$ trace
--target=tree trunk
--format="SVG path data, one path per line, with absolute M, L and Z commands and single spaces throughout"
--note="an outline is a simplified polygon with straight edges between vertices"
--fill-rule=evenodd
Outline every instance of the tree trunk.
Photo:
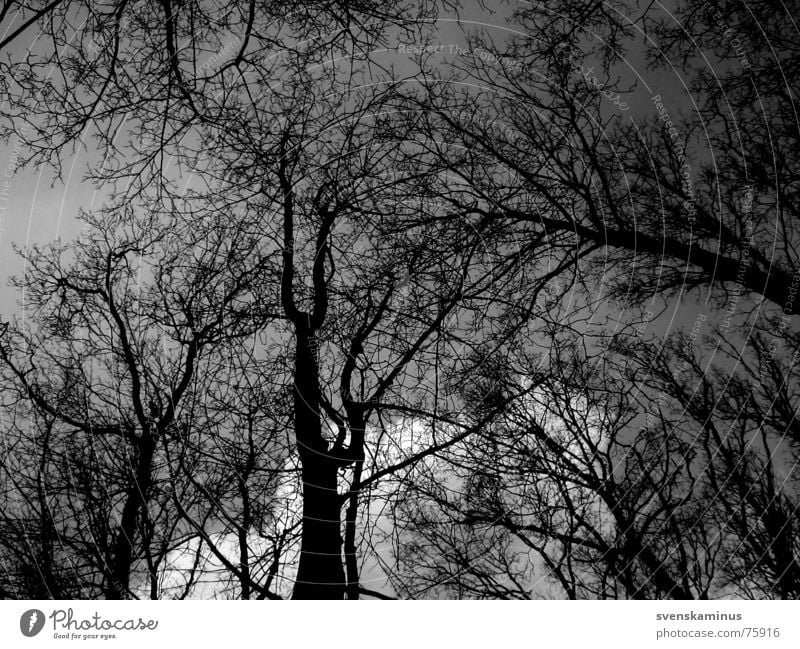
M 294 414 L 296 439 L 302 470 L 303 521 L 300 556 L 296 583 L 293 594 L 293 599 L 344 599 L 346 585 L 342 558 L 341 503 L 338 494 L 338 466 L 322 433 L 316 342 L 311 333 L 298 327 L 294 384 Z
M 146 504 L 152 478 L 151 474 L 155 443 L 151 434 L 147 433 L 138 443 L 134 481 L 130 486 L 122 512 L 120 527 L 115 540 L 110 574 L 106 587 L 106 599 L 117 600 L 126 598 L 130 591 L 130 573 L 134 558 L 134 542 L 141 509 Z
M 245 470 L 240 477 L 238 483 L 240 496 L 242 500 L 242 522 L 238 530 L 239 550 L 239 567 L 241 571 L 241 576 L 240 580 L 241 588 L 241 599 L 245 600 L 249 600 L 251 595 L 250 576 L 250 563 L 248 539 L 248 533 L 251 527 L 251 511 L 249 493 L 246 481 L 249 476 L 249 471 Z
M 352 481 L 348 495 L 348 506 L 345 517 L 344 556 L 347 581 L 346 591 L 347 599 L 352 600 L 359 599 L 360 593 L 359 573 L 356 538 L 356 520 L 358 512 L 364 456 L 364 444 L 366 424 L 364 420 L 364 410 L 360 404 L 356 404 L 347 397 L 344 403 L 351 431 L 351 447 L 354 457 Z
M 342 559 L 341 514 L 341 505 L 337 489 L 337 465 L 326 457 L 313 458 L 303 452 L 303 510 L 303 523 L 300 558 L 296 582 L 293 595 L 293 599 L 343 599 L 346 585 Z

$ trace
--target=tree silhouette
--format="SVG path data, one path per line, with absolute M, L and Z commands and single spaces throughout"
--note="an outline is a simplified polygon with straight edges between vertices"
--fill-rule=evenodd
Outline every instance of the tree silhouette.
M 17 142 L 20 164 L 48 170 L 57 179 L 81 146 L 88 145 L 86 182 L 98 189 L 101 208 L 80 215 L 84 230 L 72 240 L 22 249 L 23 273 L 14 280 L 25 312 L 0 330 L 4 440 L 0 488 L 0 594 L 5 597 L 342 599 L 407 597 L 620 599 L 794 598 L 800 594 L 797 506 L 797 356 L 796 123 L 794 113 L 796 41 L 791 24 L 758 0 L 754 4 L 679 2 L 673 20 L 654 5 L 562 2 L 511 7 L 497 14 L 516 28 L 502 33 L 460 21 L 465 48 L 446 51 L 432 22 L 443 10 L 465 18 L 467 10 L 450 3 L 306 2 L 294 3 L 123 0 L 63 2 L 4 4 L 0 136 Z M 414 43 L 412 60 L 394 61 L 394 42 Z

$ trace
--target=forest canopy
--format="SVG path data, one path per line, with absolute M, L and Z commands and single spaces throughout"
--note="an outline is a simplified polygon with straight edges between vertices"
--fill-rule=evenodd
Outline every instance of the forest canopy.
M 77 171 L 95 199 L 62 216 L 74 225 L 52 241 L 19 240 L 2 273 L 17 301 L 0 309 L 0 597 L 12 599 L 251 599 L 467 598 L 482 599 L 792 599 L 800 597 L 800 389 L 796 361 L 800 347 L 800 143 L 796 103 L 800 42 L 790 9 L 764 0 L 654 3 L 633 0 L 526 3 L 227 0 L 7 0 L 0 9 L 0 136 L 12 161 L 0 186 L 0 217 L 11 222 L 27 177 L 51 178 L 51 192 L 65 192 Z

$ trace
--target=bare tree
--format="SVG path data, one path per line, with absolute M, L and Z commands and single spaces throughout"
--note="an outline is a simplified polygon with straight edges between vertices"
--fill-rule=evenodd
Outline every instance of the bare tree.
M 61 474 L 65 491 L 74 486 L 90 516 L 98 516 L 97 543 L 105 598 L 131 597 L 133 570 L 144 565 L 150 579 L 156 580 L 159 562 L 174 543 L 174 512 L 167 506 L 170 490 L 159 446 L 180 433 L 198 391 L 213 378 L 221 346 L 250 334 L 264 319 L 246 304 L 250 283 L 257 279 L 246 260 L 258 257 L 258 247 L 251 237 L 227 240 L 222 233 L 200 232 L 197 226 L 175 221 L 162 227 L 125 209 L 87 218 L 92 229 L 71 247 L 55 244 L 25 253 L 29 269 L 19 282 L 24 288 L 30 321 L 13 325 L 3 338 L 0 354 L 21 417 L 29 419 L 32 426 L 43 426 L 44 444 L 34 435 L 27 460 L 41 458 L 36 478 L 49 486 L 48 474 L 58 456 L 54 485 Z M 186 248 L 188 229 L 192 227 L 197 245 Z M 62 523 L 79 527 L 81 514 Z M 40 497 L 40 516 L 49 516 Z M 231 253 L 240 261 L 231 268 Z M 154 581 L 149 589 L 154 596 L 158 589 Z
M 794 123 L 786 102 L 795 91 L 775 74 L 765 42 L 743 61 L 724 32 L 705 35 L 722 83 L 702 72 L 694 75 L 697 115 L 681 115 L 654 91 L 632 123 L 621 104 L 634 92 L 618 74 L 621 57 L 660 39 L 668 56 L 694 71 L 692 39 L 637 4 L 628 19 L 600 4 L 516 8 L 511 18 L 531 35 L 494 42 L 488 32 L 468 32 L 471 53 L 449 66 L 423 59 L 414 80 L 400 80 L 370 52 L 398 35 L 423 39 L 424 29 L 410 18 L 436 15 L 427 1 L 384 9 L 377 3 L 301 3 L 290 10 L 274 3 L 121 2 L 4 4 L 0 25 L 18 8 L 22 21 L 2 42 L 12 48 L 1 93 L 0 134 L 20 139 L 24 163 L 61 171 L 62 162 L 87 134 L 97 143 L 87 178 L 103 191 L 104 204 L 75 243 L 24 251 L 28 272 L 18 281 L 27 311 L 0 338 L 8 444 L 4 449 L 0 551 L 14 569 L 0 585 L 2 595 L 138 597 L 344 598 L 405 596 L 622 598 L 795 597 L 798 592 L 796 489 L 790 477 L 796 453 L 795 316 Z M 727 308 L 713 338 L 625 337 L 637 316 L 617 306 L 700 287 Z M 779 19 L 764 23 L 781 62 L 794 61 L 794 42 Z M 688 1 L 678 11 L 701 28 L 719 19 Z M 779 144 L 760 126 L 756 94 L 773 114 Z M 745 321 L 743 289 L 763 300 L 753 321 Z M 19 40 L 36 24 L 43 35 L 23 56 Z M 757 45 L 759 36 L 733 8 L 727 15 Z M 365 574 L 388 583 L 393 593 L 365 581 Z M 763 88 L 752 85 L 751 70 L 763 70 Z M 394 548 L 393 566 L 380 551 L 381 542 Z
M 744 352 L 731 346 L 717 350 L 718 364 L 710 368 L 686 335 L 676 337 L 660 350 L 635 336 L 615 336 L 613 348 L 590 360 L 568 338 L 552 342 L 551 376 L 526 372 L 523 358 L 499 361 L 474 377 L 477 394 L 523 393 L 523 386 L 537 385 L 535 390 L 511 402 L 494 424 L 398 483 L 391 526 L 380 542 L 393 544 L 399 568 L 388 573 L 397 592 L 406 596 L 501 598 L 557 597 L 580 598 L 793 598 L 797 587 L 798 549 L 794 540 L 798 520 L 797 454 L 791 431 L 793 415 L 779 404 L 795 387 L 794 371 L 783 358 L 769 354 L 762 332 Z M 740 362 L 732 373 L 724 358 L 729 355 Z
M 555 241 L 566 238 L 578 248 L 592 251 L 610 276 L 622 271 L 614 282 L 619 294 L 644 298 L 660 292 L 704 287 L 717 302 L 736 312 L 742 291 L 762 296 L 793 316 L 800 309 L 790 290 L 797 270 L 795 197 L 796 173 L 794 155 L 798 133 L 793 105 L 797 79 L 784 72 L 797 57 L 793 23 L 760 3 L 746 7 L 731 2 L 719 7 L 688 1 L 679 3 L 675 17 L 652 4 L 613 8 L 572 3 L 518 8 L 509 20 L 523 35 L 499 41 L 489 32 L 468 32 L 471 54 L 457 57 L 450 68 L 422 60 L 423 94 L 415 97 L 419 105 L 430 111 L 429 140 L 447 145 L 428 145 L 464 183 L 458 205 L 506 220 L 525 233 L 545 233 Z M 667 95 L 684 97 L 697 109 L 685 114 Z M 651 64 L 642 71 L 634 66 L 647 58 Z M 463 83 L 440 83 L 443 76 Z M 647 72 L 651 83 L 641 82 Z

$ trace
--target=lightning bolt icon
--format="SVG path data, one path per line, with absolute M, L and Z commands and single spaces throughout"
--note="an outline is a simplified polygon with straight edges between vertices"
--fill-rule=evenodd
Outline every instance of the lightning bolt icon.
M 36 612 L 34 612 L 36 611 L 32 612 L 29 621 L 29 631 L 33 631 L 32 630 L 38 619 L 38 616 Z

